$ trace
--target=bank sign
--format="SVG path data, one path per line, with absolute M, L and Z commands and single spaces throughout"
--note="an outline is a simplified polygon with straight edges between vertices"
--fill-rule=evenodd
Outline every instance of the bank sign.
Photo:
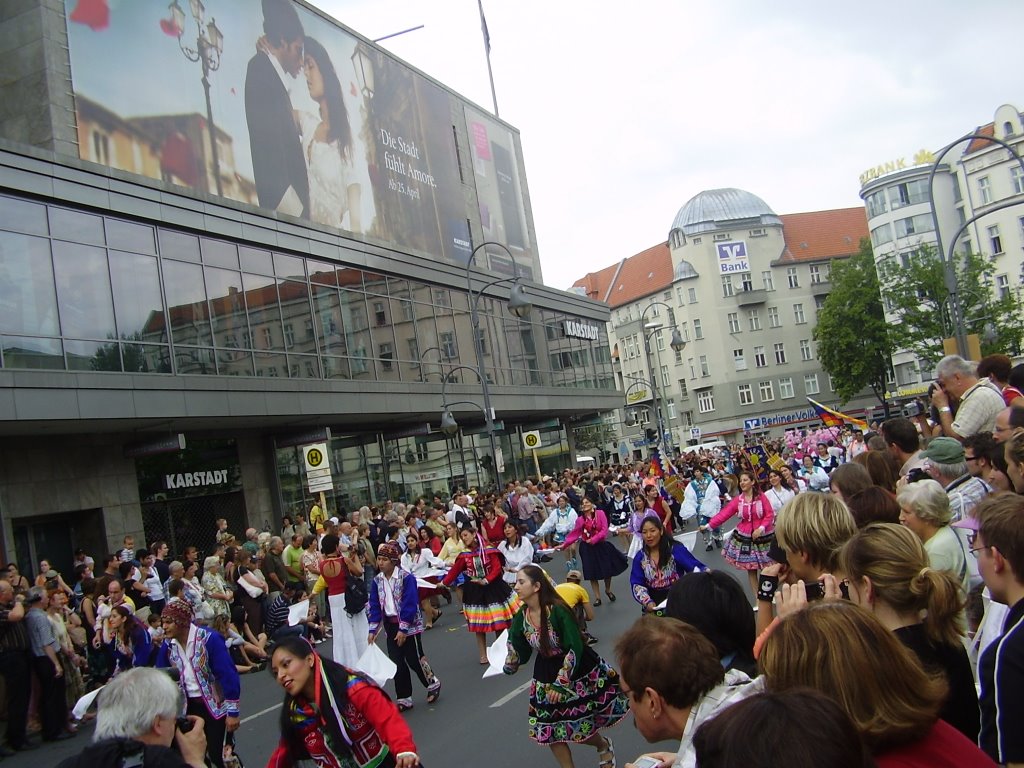
M 719 270 L 719 274 L 730 274 L 751 271 L 746 244 L 743 240 L 742 241 L 716 243 Z
M 771 427 L 816 420 L 819 417 L 814 409 L 810 408 L 798 411 L 784 414 L 751 418 L 744 420 L 744 431 L 748 432 L 761 429 L 766 429 Z

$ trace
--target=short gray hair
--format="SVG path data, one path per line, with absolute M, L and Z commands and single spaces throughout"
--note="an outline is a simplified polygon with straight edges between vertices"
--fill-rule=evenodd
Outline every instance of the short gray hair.
M 93 742 L 114 738 L 137 739 L 150 731 L 156 717 L 175 718 L 181 713 L 182 698 L 179 687 L 167 673 L 151 668 L 140 667 L 124 671 L 112 679 L 101 692 L 98 698 L 98 710 Z
M 972 362 L 966 360 L 958 355 L 947 355 L 940 360 L 936 368 L 936 377 L 942 377 L 949 375 L 959 375 L 968 377 L 972 377 L 976 376 L 976 365 Z
M 949 481 L 955 480 L 967 474 L 969 471 L 967 460 L 952 464 L 942 464 L 929 459 L 929 465 L 940 477 L 949 479 Z
M 951 513 L 949 499 L 942 485 L 931 479 L 926 479 L 904 485 L 897 493 L 897 501 L 900 507 L 910 511 L 923 521 L 941 527 L 949 524 L 951 520 Z

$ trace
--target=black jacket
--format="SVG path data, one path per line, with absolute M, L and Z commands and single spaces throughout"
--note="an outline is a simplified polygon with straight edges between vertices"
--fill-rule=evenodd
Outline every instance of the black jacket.
M 109 739 L 88 745 L 80 754 L 66 759 L 58 764 L 58 768 L 190 768 L 179 753 L 172 748 L 152 745 L 145 745 L 140 742 L 128 739 Z

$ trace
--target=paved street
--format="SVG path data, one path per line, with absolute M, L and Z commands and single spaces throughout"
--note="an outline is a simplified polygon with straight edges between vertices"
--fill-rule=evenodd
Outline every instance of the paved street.
M 524 765 L 557 766 L 548 749 L 534 744 L 526 735 L 527 691 L 532 663 L 513 676 L 482 679 L 475 644 L 454 607 L 449 607 L 436 628 L 424 634 L 424 646 L 438 676 L 443 680 L 442 696 L 434 707 L 424 704 L 425 692 L 414 683 L 415 708 L 405 715 L 413 731 L 423 763 L 429 768 L 459 763 L 486 764 L 488 768 L 511 768 Z M 242 677 L 242 725 L 238 737 L 238 751 L 249 768 L 263 766 L 276 744 L 282 692 L 267 672 Z M 613 590 L 619 599 L 614 604 L 605 599 L 590 629 L 599 639 L 596 650 L 610 660 L 616 638 L 639 616 L 637 604 L 631 598 L 627 572 L 613 580 Z M 3 761 L 4 768 L 35 768 L 52 765 L 81 749 L 93 731 L 89 726 L 75 739 L 14 756 Z M 619 766 L 650 748 L 634 727 L 630 716 L 608 733 L 614 742 Z M 725 569 L 746 584 L 746 578 L 722 561 L 718 551 L 706 554 L 700 545 L 693 553 L 714 569 Z M 597 765 L 596 753 L 588 747 L 574 747 L 574 758 L 578 767 Z M 565 574 L 560 553 L 545 567 L 558 580 Z M 318 647 L 329 656 L 330 642 Z M 674 751 L 676 745 L 665 743 L 660 748 Z

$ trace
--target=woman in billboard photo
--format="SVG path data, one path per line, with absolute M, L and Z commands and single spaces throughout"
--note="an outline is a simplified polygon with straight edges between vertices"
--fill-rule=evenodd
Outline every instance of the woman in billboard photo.
M 296 110 L 296 119 L 302 135 L 302 142 L 309 180 L 310 218 L 317 222 L 354 232 L 362 232 L 361 211 L 361 185 L 352 181 L 355 176 L 353 164 L 352 131 L 344 101 L 340 81 L 326 50 L 316 39 L 306 36 L 304 46 L 304 70 L 310 97 L 319 104 L 319 115 Z

